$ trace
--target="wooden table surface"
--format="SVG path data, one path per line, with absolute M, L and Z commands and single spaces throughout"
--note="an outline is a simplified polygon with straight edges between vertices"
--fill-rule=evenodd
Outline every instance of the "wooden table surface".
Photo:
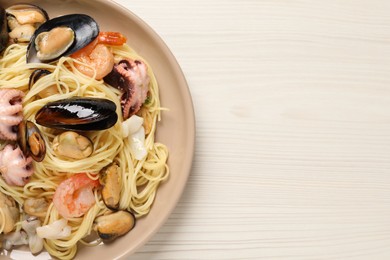
M 194 104 L 196 119 L 196 148 L 192 171 L 185 191 L 176 209 L 161 230 L 144 246 L 128 259 L 134 260 L 153 259 L 282 259 L 291 260 L 324 259 L 390 259 L 390 2 L 385 0 L 212 0 L 162 0 L 114 0 L 139 16 L 161 36 L 176 57 L 187 79 Z

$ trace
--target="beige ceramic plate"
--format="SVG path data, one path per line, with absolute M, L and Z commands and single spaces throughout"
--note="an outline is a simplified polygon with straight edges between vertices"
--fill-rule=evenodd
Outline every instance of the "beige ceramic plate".
M 158 125 L 157 136 L 157 141 L 164 143 L 168 146 L 170 152 L 168 162 L 171 172 L 170 179 L 159 188 L 156 199 L 149 214 L 138 221 L 136 227 L 125 236 L 108 245 L 103 245 L 90 248 L 80 248 L 76 259 L 108 259 L 119 258 L 132 253 L 146 242 L 164 223 L 174 208 L 185 186 L 191 167 L 194 149 L 195 129 L 195 123 L 192 102 L 186 81 L 180 68 L 171 52 L 155 32 L 139 18 L 129 11 L 115 3 L 105 0 L 37 0 L 33 1 L 23 0 L 0 0 L 1 6 L 6 7 L 20 2 L 37 4 L 46 10 L 51 18 L 62 14 L 75 13 L 84 13 L 90 15 L 99 23 L 101 31 L 120 31 L 128 37 L 128 44 L 132 47 L 149 62 L 155 73 L 160 87 L 160 94 L 162 106 L 169 108 L 169 112 L 163 112 L 162 122 Z M 9 256 L 13 259 L 26 259 L 31 258 L 31 254 L 22 250 L 13 250 Z M 42 253 L 37 259 L 47 259 L 49 255 Z

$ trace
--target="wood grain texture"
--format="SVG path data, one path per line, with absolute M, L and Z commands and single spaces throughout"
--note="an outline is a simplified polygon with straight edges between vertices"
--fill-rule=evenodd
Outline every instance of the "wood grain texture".
M 163 39 L 175 55 L 187 78 L 194 103 L 197 122 L 197 143 L 192 173 L 186 190 L 176 209 L 163 227 L 148 243 L 128 259 L 285 259 L 289 260 L 320 259 L 390 259 L 390 15 L 390 2 L 383 0 L 334 0 L 320 1 L 298 0 L 232 0 L 196 1 L 116 0 L 147 22 Z

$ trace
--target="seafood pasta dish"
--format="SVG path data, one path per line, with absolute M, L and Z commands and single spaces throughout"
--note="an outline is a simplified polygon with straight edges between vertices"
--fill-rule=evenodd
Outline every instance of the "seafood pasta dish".
M 158 84 L 151 68 L 146 61 L 131 48 L 131 41 L 119 31 L 100 31 L 98 23 L 91 16 L 76 13 L 53 17 L 40 7 L 28 4 L 18 4 L 0 7 L 0 215 L 0 239 L 2 249 L 9 250 L 22 245 L 28 246 L 32 254 L 38 254 L 44 249 L 56 259 L 74 259 L 79 245 L 93 246 L 103 243 L 113 243 L 136 226 L 136 220 L 149 212 L 160 184 L 169 177 L 169 169 L 167 163 L 168 151 L 166 146 L 155 141 L 155 133 L 162 109 L 160 105 Z

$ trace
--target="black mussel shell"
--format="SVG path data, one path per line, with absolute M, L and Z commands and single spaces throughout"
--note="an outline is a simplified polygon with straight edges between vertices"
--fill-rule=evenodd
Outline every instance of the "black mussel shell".
M 74 31 L 75 35 L 74 41 L 72 45 L 63 53 L 59 56 L 66 56 L 71 54 L 84 47 L 94 40 L 98 36 L 99 32 L 99 27 L 96 21 L 91 17 L 87 15 L 83 14 L 70 14 L 51 19 L 42 24 L 35 32 L 29 43 L 27 50 L 26 59 L 27 63 L 31 63 L 35 62 L 39 63 L 43 62 L 37 58 L 37 52 L 35 46 L 35 39 L 39 34 L 43 32 L 47 32 L 57 27 L 66 27 L 70 28 Z M 45 62 L 50 62 L 56 60 L 61 57 L 57 57 Z
M 6 48 L 8 41 L 8 32 L 6 15 L 5 10 L 4 8 L 0 7 L 0 52 L 4 50 Z
M 46 145 L 41 133 L 37 126 L 33 122 L 26 120 L 28 121 L 23 121 L 19 124 L 18 129 L 18 136 L 17 141 L 20 148 L 25 156 L 31 156 L 35 161 L 39 162 L 43 160 L 45 156 L 46 152 Z
M 47 70 L 43 69 L 37 69 L 33 71 L 29 78 L 29 89 L 33 88 L 31 87 L 42 77 L 51 74 L 51 72 Z
M 18 144 L 23 153 L 23 154 L 27 155 L 28 153 L 27 141 L 26 134 L 26 123 L 24 120 L 18 125 L 17 142 Z
M 116 113 L 116 104 L 110 100 L 101 98 L 89 98 L 73 97 L 75 98 L 64 99 L 48 103 L 39 110 L 36 115 L 36 122 L 42 126 L 66 130 L 83 131 L 103 130 L 112 127 L 117 121 L 118 117 Z

